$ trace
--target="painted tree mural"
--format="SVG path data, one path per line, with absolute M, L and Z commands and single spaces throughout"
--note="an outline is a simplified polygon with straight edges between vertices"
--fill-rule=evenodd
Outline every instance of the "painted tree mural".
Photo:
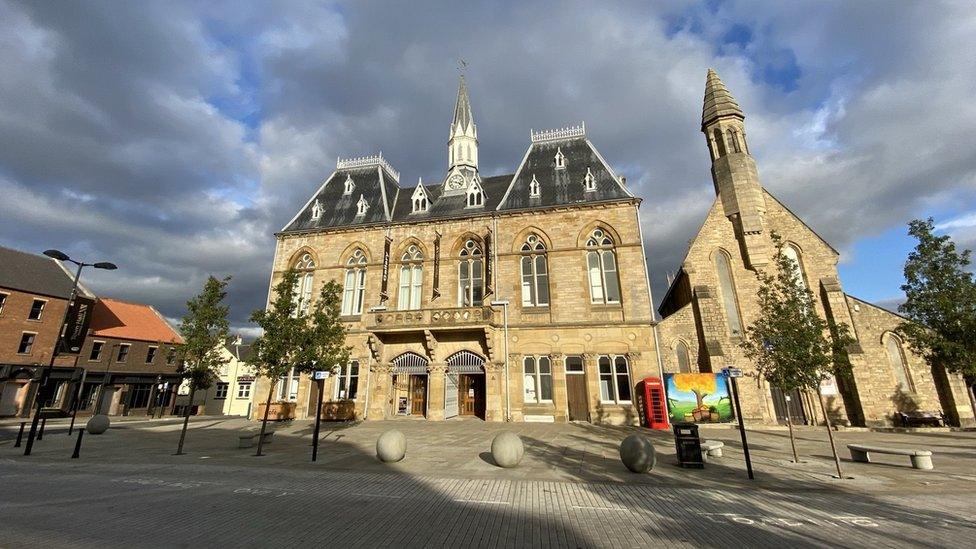
M 709 395 L 717 391 L 716 377 L 712 375 L 688 374 L 675 374 L 674 379 L 674 384 L 677 389 L 681 391 L 693 393 L 696 397 L 697 405 L 693 413 L 696 420 L 700 420 L 709 415 L 709 406 L 704 403 L 704 398 Z

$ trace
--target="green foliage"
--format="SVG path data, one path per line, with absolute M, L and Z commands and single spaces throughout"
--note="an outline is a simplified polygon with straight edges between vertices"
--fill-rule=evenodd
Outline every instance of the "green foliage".
M 228 334 L 229 326 L 227 318 L 229 310 L 227 306 L 222 304 L 226 296 L 226 286 L 231 277 L 220 279 L 210 276 L 204 285 L 202 292 L 187 302 L 187 312 L 182 319 L 180 326 L 180 332 L 186 342 L 176 350 L 176 356 L 184 362 L 184 377 L 191 382 L 191 390 L 208 389 L 219 374 L 219 370 L 228 360 L 221 351 Z
M 299 299 L 296 288 L 299 278 L 298 272 L 290 269 L 284 273 L 283 277 L 273 288 L 274 299 L 268 309 L 255 310 L 249 319 L 263 329 L 263 334 L 253 342 L 249 360 L 257 375 L 269 378 L 273 387 L 281 377 L 287 374 L 292 368 L 301 369 L 306 359 L 299 351 L 303 342 L 306 320 L 298 315 Z
M 758 371 L 769 383 L 787 391 L 798 389 L 819 390 L 821 381 L 832 375 L 840 377 L 848 375 L 850 367 L 845 348 L 854 343 L 845 324 L 830 325 L 816 313 L 814 294 L 803 284 L 797 265 L 782 253 L 784 244 L 780 236 L 773 232 L 772 238 L 776 248 L 774 270 L 761 273 L 758 294 L 760 313 L 758 319 L 746 329 L 745 340 L 740 344 L 745 355 L 755 363 Z
M 349 360 L 351 348 L 345 345 L 346 335 L 346 327 L 340 320 L 342 286 L 331 280 L 323 285 L 316 302 L 311 312 L 305 335 L 305 339 L 302 351 L 306 362 L 314 365 L 314 369 L 336 371 L 340 365 L 346 364 Z
M 908 319 L 898 329 L 915 352 L 924 357 L 929 364 L 941 366 L 954 373 L 976 376 L 976 283 L 973 273 L 966 271 L 971 262 L 969 250 L 958 252 L 949 235 L 935 236 L 933 219 L 914 220 L 909 223 L 909 234 L 918 240 L 916 247 L 909 255 L 904 268 L 905 284 L 901 286 L 907 300 L 898 308 Z

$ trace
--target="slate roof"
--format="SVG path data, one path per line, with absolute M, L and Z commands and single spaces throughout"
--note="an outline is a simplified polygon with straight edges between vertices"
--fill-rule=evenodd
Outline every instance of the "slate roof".
M 473 116 L 466 84 L 463 74 L 461 75 L 459 83 L 458 94 L 453 118 L 452 127 L 456 128 L 465 129 L 473 123 Z
M 532 143 L 502 202 L 498 207 L 500 211 L 632 198 L 632 194 L 623 187 L 616 176 L 589 141 L 583 136 L 567 139 Z M 595 191 L 586 191 L 584 181 L 588 167 L 595 178 Z M 540 197 L 531 197 L 529 186 L 534 176 L 540 185 Z M 556 168 L 555 158 L 558 150 L 565 158 L 565 168 Z
M 98 298 L 93 309 L 90 329 L 93 336 L 153 342 L 158 342 L 179 344 L 183 343 L 183 339 L 167 321 L 150 305 L 140 304 L 105 298 Z
M 70 297 L 74 274 L 70 272 L 57 261 L 42 255 L 28 253 L 0 246 L 0 287 L 41 295 L 66 299 Z M 79 283 L 79 294 L 92 298 L 95 296 Z
M 360 168 L 338 169 L 333 173 L 294 219 L 284 228 L 283 232 L 377 223 L 388 221 L 389 206 L 396 197 L 398 187 L 395 181 L 378 166 Z M 358 218 L 358 203 L 361 195 L 369 205 L 366 214 Z M 347 175 L 352 177 L 355 187 L 351 193 L 344 194 Z M 313 218 L 312 212 L 316 199 L 323 211 L 318 218 Z
M 428 193 L 430 203 L 428 212 L 412 214 L 412 197 L 415 187 L 401 189 L 393 214 L 393 219 L 397 221 L 407 221 L 437 219 L 475 215 L 495 210 L 512 180 L 513 174 L 481 178 L 481 183 L 485 198 L 485 204 L 481 207 L 467 208 L 467 194 L 457 194 L 449 196 L 442 196 L 443 183 L 435 185 L 423 185 Z

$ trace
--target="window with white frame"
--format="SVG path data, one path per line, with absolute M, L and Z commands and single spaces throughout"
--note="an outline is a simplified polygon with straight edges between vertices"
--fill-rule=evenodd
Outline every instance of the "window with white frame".
M 312 205 L 311 215 L 312 219 L 319 219 L 322 213 L 322 208 L 321 204 L 317 198 Z
M 739 313 L 736 294 L 729 255 L 723 250 L 718 250 L 715 254 L 715 260 L 723 306 L 726 314 L 727 324 L 731 337 L 741 337 L 743 333 L 741 318 Z
M 422 213 L 427 211 L 429 206 L 429 201 L 427 193 L 421 182 L 418 182 L 418 185 L 413 193 L 411 198 L 412 202 L 412 213 Z
M 28 316 L 28 320 L 32 320 L 36 321 L 41 320 L 42 313 L 46 304 L 46 300 L 38 299 L 34 299 L 30 310 Z
M 22 332 L 22 338 L 18 346 L 18 354 L 30 354 L 36 337 L 36 333 L 28 332 Z
M 885 335 L 885 347 L 891 369 L 900 390 L 906 392 L 915 393 L 915 387 L 905 357 L 901 341 L 896 335 L 889 333 Z
M 523 358 L 524 378 L 524 402 L 529 403 L 552 402 L 552 372 L 551 361 L 548 356 L 527 356 Z
M 357 217 L 365 216 L 368 210 L 369 205 L 367 201 L 365 200 L 364 195 L 361 195 L 357 204 Z
M 600 304 L 613 304 L 620 303 L 621 296 L 613 238 L 603 229 L 598 227 L 591 234 L 586 243 L 587 250 L 587 268 L 591 299 L 591 303 Z
M 476 180 L 472 182 L 467 191 L 467 207 L 479 207 L 484 205 L 484 194 L 479 184 L 478 184 Z
M 565 155 L 561 152 L 561 148 L 557 148 L 556 154 L 554 158 L 554 164 L 556 169 L 562 169 L 566 168 L 566 159 Z
M 311 254 L 307 252 L 301 255 L 296 262 L 293 268 L 298 272 L 298 278 L 295 283 L 294 296 L 297 301 L 295 315 L 305 315 L 308 311 L 312 297 L 313 288 L 315 263 Z
M 398 301 L 398 310 L 416 310 L 421 308 L 422 281 L 423 267 L 423 254 L 417 245 L 411 244 L 401 257 L 401 262 Z
M 366 276 L 366 256 L 362 249 L 357 248 L 347 262 L 347 266 L 345 278 L 341 315 L 358 315 L 362 313 L 363 306 Z
M 336 400 L 356 400 L 358 393 L 359 367 L 359 361 L 353 360 L 338 369 L 334 386 L 334 391 L 333 398 Z
M 523 306 L 549 306 L 548 268 L 547 263 L 546 246 L 537 234 L 530 234 L 521 248 L 522 255 L 520 259 L 521 269 L 521 298 Z
M 237 390 L 237 398 L 242 399 L 251 398 L 251 390 L 252 382 L 239 382 Z
M 483 254 L 479 243 L 472 239 L 467 239 L 460 253 L 458 284 L 459 291 L 458 296 L 458 307 L 480 306 L 483 304 L 484 290 L 484 281 L 483 274 L 484 265 Z
M 283 376 L 279 379 L 277 390 L 277 396 L 279 401 L 287 401 L 292 402 L 297 401 L 299 385 L 299 376 L 292 371 L 292 374 Z
M 94 341 L 90 352 L 89 361 L 100 361 L 101 355 L 104 345 L 104 341 Z
M 591 192 L 596 190 L 595 177 L 591 170 L 591 169 L 588 165 L 586 174 L 584 177 L 584 188 L 586 192 Z
M 622 355 L 606 355 L 599 357 L 600 397 L 602 402 L 609 403 L 629 403 L 632 399 L 629 365 L 626 357 Z
M 352 193 L 355 188 L 354 182 L 350 174 L 347 174 L 347 177 L 344 183 L 344 194 L 347 195 Z
M 158 347 L 154 346 L 149 346 L 147 350 L 146 363 L 149 364 L 153 363 L 158 349 Z
M 129 353 L 130 345 L 128 344 L 121 344 L 118 348 L 117 356 L 116 357 L 116 361 L 121 363 L 126 361 Z
M 541 187 L 535 175 L 533 173 L 532 179 L 529 185 L 530 197 L 537 198 L 541 196 Z
M 225 382 L 219 382 L 215 384 L 215 392 L 214 399 L 226 399 L 228 394 L 229 387 L 229 383 Z

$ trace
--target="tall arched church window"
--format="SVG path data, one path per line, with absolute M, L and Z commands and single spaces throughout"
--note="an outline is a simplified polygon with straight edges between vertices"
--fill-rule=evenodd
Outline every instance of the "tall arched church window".
M 468 239 L 461 250 L 458 274 L 458 307 L 480 306 L 483 304 L 484 290 L 484 280 L 483 276 L 484 264 L 483 254 L 480 245 L 473 239 Z
M 726 155 L 726 148 L 721 130 L 720 128 L 715 128 L 713 131 L 714 140 L 716 148 L 717 153 L 716 158 L 722 157 Z
M 345 274 L 344 289 L 341 313 L 343 315 L 358 315 L 362 313 L 363 307 L 364 295 L 366 276 L 366 257 L 362 249 L 357 248 L 347 262 L 347 268 Z
M 743 334 L 741 318 L 739 314 L 736 295 L 729 256 L 723 251 L 719 251 L 715 253 L 715 260 L 723 306 L 726 314 L 727 323 L 731 336 L 740 338 Z
M 675 346 L 675 351 L 678 368 L 679 373 L 691 373 L 690 360 L 688 347 L 684 342 L 679 340 Z
M 298 273 L 298 278 L 295 283 L 294 296 L 297 301 L 296 314 L 305 315 L 308 311 L 312 294 L 315 263 L 310 253 L 305 252 L 300 256 L 293 267 Z
M 741 153 L 740 143 L 739 145 L 738 135 L 736 131 L 730 128 L 727 132 L 727 136 L 730 150 L 735 153 Z
M 536 234 L 530 234 L 521 248 L 521 298 L 523 306 L 549 306 L 548 270 L 545 244 L 541 240 Z
M 597 228 L 591 234 L 586 243 L 587 271 L 591 297 L 591 303 L 611 304 L 620 302 L 621 297 L 613 239 L 602 228 Z
M 794 276 L 801 288 L 806 289 L 808 288 L 802 268 L 799 252 L 793 245 L 788 244 L 782 247 L 782 252 L 792 265 L 794 272 Z
M 888 333 L 885 339 L 885 348 L 892 371 L 900 390 L 913 393 L 915 392 L 915 387 L 908 369 L 901 341 L 896 335 Z
M 422 278 L 422 270 L 423 254 L 417 245 L 410 245 L 401 257 L 400 280 L 399 284 L 398 305 L 398 310 L 416 310 L 421 308 Z

